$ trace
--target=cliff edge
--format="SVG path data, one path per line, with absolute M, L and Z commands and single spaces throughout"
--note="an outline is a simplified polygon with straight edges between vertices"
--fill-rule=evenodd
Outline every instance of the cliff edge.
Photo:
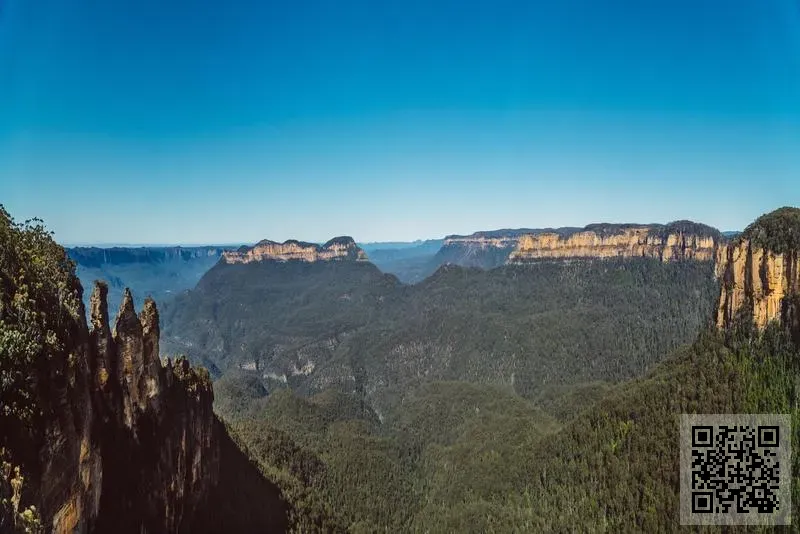
M 18 225 L 0 206 L 0 430 L 0 532 L 105 533 L 142 533 L 223 532 L 219 525 L 198 523 L 198 518 L 207 517 L 212 495 L 232 493 L 219 485 L 221 455 L 243 467 L 238 479 L 253 481 L 267 488 L 257 495 L 248 494 L 248 501 L 261 503 L 250 528 L 285 531 L 288 514 L 277 489 L 259 476 L 254 467 L 225 448 L 227 434 L 212 410 L 213 394 L 210 378 L 204 369 L 193 369 L 184 358 L 162 362 L 159 352 L 159 315 L 155 303 L 149 298 L 137 316 L 131 293 L 126 290 L 113 326 L 109 319 L 106 284 L 97 283 L 90 299 L 90 330 L 73 262 L 37 220 Z M 245 487 L 235 498 L 241 499 L 249 491 Z
M 292 240 L 279 243 L 264 239 L 252 247 L 242 247 L 235 251 L 227 251 L 222 254 L 222 260 L 226 263 L 247 263 L 267 261 L 298 261 L 311 262 L 340 260 L 361 261 L 367 261 L 367 255 L 355 242 L 351 236 L 335 237 L 322 245 Z
M 749 226 L 737 238 L 717 252 L 715 271 L 722 281 L 715 322 L 719 328 L 730 328 L 740 315 L 752 320 L 756 328 L 764 329 L 770 321 L 776 320 L 791 330 L 796 340 L 800 338 L 800 272 L 798 268 L 798 252 L 800 248 L 800 208 L 784 207 L 760 217 Z
M 545 232 L 521 236 L 515 250 L 510 254 L 508 263 L 523 263 L 544 259 L 642 257 L 656 258 L 664 262 L 682 260 L 713 261 L 718 247 L 722 240 L 722 236 L 716 229 L 689 221 L 676 221 L 666 225 L 604 224 L 589 225 L 582 230 L 568 233 L 560 232 Z

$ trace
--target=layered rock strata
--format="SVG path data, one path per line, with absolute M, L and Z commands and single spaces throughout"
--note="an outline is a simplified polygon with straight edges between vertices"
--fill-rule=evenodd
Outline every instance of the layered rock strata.
M 509 256 L 508 263 L 523 263 L 531 261 L 546 259 L 589 258 L 631 258 L 640 257 L 655 258 L 664 262 L 682 260 L 713 261 L 719 240 L 711 235 L 701 235 L 678 231 L 672 232 L 662 232 L 658 227 L 645 226 L 625 227 L 615 233 L 606 233 L 590 230 L 581 231 L 566 235 L 551 232 L 521 236 L 516 248 Z
M 339 260 L 366 261 L 367 257 L 365 253 L 355 242 L 351 237 L 337 237 L 321 245 L 291 240 L 279 243 L 268 240 L 264 240 L 251 247 L 242 247 L 236 251 L 223 252 L 222 261 L 229 263 L 247 263 L 267 261 L 299 261 L 310 262 Z
M 18 432 L 7 440 L 13 460 L 24 467 L 25 479 L 18 506 L 35 506 L 45 533 L 173 533 L 195 531 L 190 525 L 197 511 L 207 504 L 207 499 L 219 476 L 219 427 L 212 410 L 213 394 L 209 377 L 204 370 L 193 370 L 184 358 L 162 364 L 159 355 L 159 317 L 154 301 L 148 299 L 140 315 L 136 316 L 131 295 L 127 289 L 113 328 L 109 322 L 106 285 L 98 282 L 91 297 L 91 332 L 81 308 L 69 321 L 60 323 L 61 349 L 49 355 L 39 371 L 36 389 L 42 411 L 41 420 L 30 437 Z M 19 521 L 17 515 L 5 521 Z
M 797 296 L 800 291 L 800 270 L 798 270 L 798 251 L 790 250 L 779 254 L 757 245 L 748 239 L 742 239 L 718 250 L 715 270 L 721 281 L 721 291 L 716 316 L 716 325 L 721 328 L 730 327 L 734 322 L 737 314 L 743 312 L 752 317 L 753 323 L 757 328 L 762 329 L 772 320 L 778 320 L 790 327 L 798 322 Z

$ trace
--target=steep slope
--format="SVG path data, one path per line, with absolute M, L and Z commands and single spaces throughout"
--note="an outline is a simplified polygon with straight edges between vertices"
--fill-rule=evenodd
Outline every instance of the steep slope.
M 738 315 L 743 314 L 754 321 L 756 328 L 763 329 L 771 320 L 779 320 L 791 330 L 796 339 L 800 340 L 800 265 L 797 260 L 800 249 L 800 209 L 785 207 L 761 217 L 747 227 L 743 233 L 718 253 L 716 270 L 722 281 L 721 292 L 716 318 L 717 325 L 722 328 L 731 327 Z
M 716 248 L 722 239 L 721 235 L 716 229 L 689 221 L 678 221 L 663 225 L 615 225 L 603 224 L 589 225 L 581 231 L 570 233 L 543 232 L 533 235 L 521 236 L 515 249 L 509 256 L 509 263 L 519 263 L 547 259 L 586 258 L 648 257 L 666 261 L 693 259 L 700 261 L 714 261 Z
M 207 371 L 192 369 L 184 358 L 163 364 L 159 357 L 159 317 L 154 301 L 147 300 L 140 315 L 136 315 L 131 294 L 126 289 L 113 330 L 109 320 L 105 284 L 97 284 L 90 300 L 92 329 L 88 329 L 82 299 L 82 289 L 64 249 L 56 244 L 39 224 L 16 224 L 4 210 L 0 210 L 0 429 L 0 458 L 3 468 L 0 474 L 0 530 L 6 532 L 43 530 L 47 532 L 216 532 L 196 523 L 197 515 L 211 505 L 210 496 L 220 491 L 220 473 L 243 453 L 219 453 L 225 432 L 212 412 L 213 393 Z M 281 530 L 287 528 L 287 509 L 276 487 L 263 479 L 253 465 L 240 476 L 259 477 L 267 491 L 254 495 L 259 502 L 253 525 Z
M 361 411 L 358 394 L 327 391 L 306 399 L 286 390 L 267 396 L 258 388 L 240 388 L 235 391 L 252 399 L 245 411 L 231 410 L 239 425 L 253 429 L 245 438 L 265 456 L 276 455 L 274 445 L 282 431 L 303 445 L 296 449 L 312 493 L 339 510 L 351 532 L 717 532 L 719 527 L 684 527 L 679 524 L 679 428 L 676 416 L 682 413 L 787 413 L 800 425 L 800 392 L 796 378 L 800 373 L 800 351 L 781 322 L 772 320 L 764 329 L 744 328 L 744 313 L 722 333 L 708 324 L 691 345 L 682 347 L 655 365 L 645 376 L 613 385 L 594 382 L 544 388 L 534 400 L 551 397 L 539 405 L 558 417 L 558 422 L 507 386 L 431 380 L 414 385 L 375 422 L 369 411 Z M 536 301 L 545 309 L 551 308 L 545 289 L 563 295 L 568 302 L 576 298 L 613 305 L 606 312 L 615 317 L 626 308 L 614 308 L 615 297 L 630 304 L 631 297 L 613 284 L 638 288 L 625 279 L 635 273 L 673 297 L 692 279 L 689 268 L 701 269 L 706 279 L 711 278 L 711 262 L 663 262 L 656 258 L 584 262 L 541 262 L 528 266 L 510 266 L 488 272 L 448 266 L 424 283 L 429 300 L 418 309 L 402 308 L 420 318 L 413 326 L 450 331 L 452 324 L 437 326 L 436 301 L 446 308 L 457 294 L 472 305 L 469 311 L 488 311 L 540 277 L 542 284 L 520 301 Z M 474 323 L 454 331 L 453 339 L 465 338 L 472 331 L 508 333 L 510 314 L 497 323 Z M 800 458 L 795 454 L 786 474 L 793 478 L 793 516 L 800 510 Z M 616 337 L 626 331 L 614 325 L 588 327 L 575 319 L 564 327 L 582 328 L 580 337 L 594 337 L 608 329 Z M 486 298 L 526 271 L 538 274 L 491 301 Z M 797 527 L 725 527 L 724 532 L 795 532 Z M 705 318 L 712 318 L 721 291 L 703 293 Z M 427 376 L 414 358 L 395 358 L 396 369 L 410 368 L 416 376 Z M 640 328 L 664 315 L 682 314 L 676 307 L 643 318 Z M 484 294 L 479 290 L 499 271 L 508 276 Z M 570 282 L 560 286 L 539 269 L 551 269 Z M 644 300 L 651 308 L 660 306 L 654 293 Z M 555 337 L 555 346 L 569 346 L 571 340 Z M 373 332 L 373 340 L 391 336 L 391 332 Z M 677 280 L 667 285 L 653 273 Z M 800 447 L 800 434 L 793 433 L 793 447 Z M 363 376 L 370 377 L 375 370 L 367 366 Z M 581 272 L 589 283 L 579 283 Z M 536 369 L 547 369 L 541 360 Z
M 291 241 L 288 249 L 261 249 L 257 252 L 245 251 L 231 260 L 225 259 L 203 276 L 196 288 L 181 295 L 164 307 L 166 346 L 172 352 L 185 352 L 205 364 L 216 374 L 239 365 L 261 369 L 272 363 L 268 371 L 283 381 L 308 374 L 314 366 L 325 360 L 342 338 L 376 319 L 396 293 L 399 283 L 395 277 L 381 273 L 373 264 L 361 260 L 360 248 L 334 260 L 328 257 L 319 258 L 313 246 L 303 248 L 310 256 L 285 260 L 285 254 L 296 254 L 296 246 Z
M 506 229 L 490 231 L 480 231 L 466 236 L 458 235 L 447 236 L 441 248 L 432 261 L 428 272 L 433 273 L 438 267 L 449 263 L 466 267 L 475 267 L 485 269 L 489 269 L 503 265 L 516 247 L 520 238 L 525 235 L 535 235 L 546 231 L 559 232 L 569 232 L 575 229 L 566 228 L 557 230 L 527 229 Z
M 800 369 L 800 348 L 790 335 L 794 325 L 777 311 L 765 321 L 752 312 L 755 298 L 732 302 L 730 287 L 722 287 L 718 308 L 737 306 L 725 318 L 724 331 L 709 330 L 701 333 L 692 346 L 679 350 L 642 379 L 620 385 L 584 413 L 570 421 L 563 430 L 542 439 L 516 467 L 526 472 L 526 480 L 510 492 L 467 503 L 430 500 L 415 521 L 415 527 L 439 531 L 484 532 L 535 531 L 649 532 L 711 531 L 702 527 L 682 527 L 679 523 L 679 430 L 677 416 L 683 413 L 791 413 L 793 425 L 800 424 L 800 391 L 796 380 Z M 797 247 L 796 210 L 782 209 L 757 220 L 742 237 L 749 250 L 767 249 L 771 253 L 791 256 Z M 785 474 L 792 479 L 792 510 L 795 517 L 800 507 L 800 459 L 795 455 Z M 797 527 L 727 527 L 729 532 L 795 532 Z M 718 270 L 726 276 L 735 277 L 736 271 L 724 259 Z M 747 286 L 754 283 L 751 274 L 734 278 Z M 800 445 L 800 434 L 793 433 L 792 447 Z M 733 243 L 732 250 L 740 250 L 741 243 Z M 763 293 L 744 291 L 754 297 Z
M 475 233 L 468 236 L 448 236 L 429 267 L 431 274 L 438 266 L 448 263 L 469 267 L 489 269 L 508 263 L 525 263 L 547 259 L 649 257 L 667 261 L 683 259 L 695 259 L 701 261 L 713 261 L 716 247 L 724 238 L 717 229 L 689 221 L 676 221 L 666 224 L 592 224 L 582 228 L 567 227 L 555 229 L 508 229 Z
M 159 304 L 184 290 L 194 287 L 204 273 L 218 262 L 226 247 L 118 247 L 108 248 L 86 247 L 67 248 L 68 255 L 76 264 L 76 273 L 84 288 L 92 287 L 95 280 L 104 280 L 109 286 L 109 303 L 115 310 L 122 301 L 123 292 L 126 287 L 131 288 L 135 306 L 140 309 L 146 297 L 151 297 Z M 85 307 L 89 309 L 88 292 L 84 300 Z
M 681 527 L 679 517 L 679 429 L 676 416 L 683 413 L 792 413 L 794 426 L 800 423 L 795 382 L 800 354 L 778 336 L 732 347 L 714 333 L 706 333 L 692 346 L 670 356 L 646 377 L 619 386 L 609 395 L 567 424 L 561 431 L 546 435 L 508 466 L 519 477 L 511 488 L 467 500 L 452 500 L 447 493 L 436 499 L 429 499 L 415 518 L 414 527 L 435 532 L 716 532 L 715 528 Z M 793 514 L 797 514 L 800 491 L 800 463 L 796 455 L 788 473 L 793 479 Z M 726 532 L 795 532 L 791 527 L 727 527 Z M 793 447 L 800 443 L 795 432 Z
M 164 308 L 165 334 L 169 347 L 207 365 L 217 376 L 236 368 L 258 375 L 266 390 L 287 386 L 308 395 L 336 386 L 362 394 L 370 406 L 382 413 L 409 388 L 430 380 L 459 380 L 510 385 L 518 392 L 533 399 L 542 388 L 588 380 L 620 380 L 641 374 L 671 348 L 690 341 L 709 316 L 717 290 L 711 262 L 663 262 L 647 258 L 630 259 L 506 266 L 489 271 L 445 265 L 423 283 L 404 287 L 393 277 L 382 275 L 371 263 L 359 261 L 256 261 L 244 264 L 222 262 L 207 273 L 195 289 L 184 294 Z
M 230 264 L 235 263 L 248 263 L 268 261 L 300 261 L 309 262 L 343 260 L 363 261 L 367 259 L 365 253 L 357 246 L 350 236 L 335 237 L 322 245 L 292 240 L 279 243 L 268 240 L 263 240 L 251 247 L 242 247 L 235 251 L 228 251 L 223 253 L 223 261 Z

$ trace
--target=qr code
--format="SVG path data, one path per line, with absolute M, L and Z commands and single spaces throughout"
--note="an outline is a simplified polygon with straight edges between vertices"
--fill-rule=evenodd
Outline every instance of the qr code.
M 775 414 L 729 415 L 711 415 L 685 414 L 681 417 L 681 482 L 680 507 L 681 525 L 791 525 L 791 419 L 789 415 Z

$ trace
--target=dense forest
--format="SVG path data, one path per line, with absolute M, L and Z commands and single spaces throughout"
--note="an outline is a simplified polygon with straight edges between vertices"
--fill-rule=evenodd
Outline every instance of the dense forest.
M 704 330 L 693 344 L 677 350 L 644 377 L 610 387 L 593 384 L 575 385 L 551 393 L 550 402 L 537 405 L 507 388 L 461 382 L 433 382 L 419 387 L 382 423 L 352 395 L 332 390 L 306 399 L 284 389 L 267 397 L 261 392 L 223 387 L 218 390 L 220 412 L 229 419 L 255 460 L 304 490 L 298 498 L 310 508 L 330 510 L 350 532 L 552 532 L 569 525 L 570 530 L 601 532 L 643 532 L 704 531 L 700 528 L 680 527 L 678 516 L 678 413 L 792 413 L 794 426 L 799 423 L 796 377 L 800 371 L 800 354 L 780 327 L 773 325 L 761 337 Z M 792 464 L 794 511 L 799 498 L 800 462 Z
M 747 226 L 745 230 L 736 237 L 737 242 L 748 238 L 756 246 L 769 250 L 777 254 L 800 251 L 800 209 L 789 207 L 783 207 L 763 215 Z
M 746 309 L 722 332 L 708 321 L 719 289 L 709 263 L 630 260 L 547 262 L 485 270 L 446 265 L 420 284 L 407 286 L 368 263 L 218 265 L 166 311 L 173 337 L 182 323 L 187 329 L 172 346 L 201 346 L 215 369 L 213 426 L 218 442 L 219 477 L 209 489 L 209 504 L 191 519 L 192 531 L 397 532 L 710 532 L 715 529 L 679 525 L 678 415 L 684 413 L 787 413 L 800 425 L 800 349 L 785 325 L 774 321 L 763 331 L 756 330 Z M 61 387 L 73 392 L 75 358 L 64 353 L 84 343 L 81 331 L 68 325 L 85 324 L 80 288 L 73 264 L 38 221 L 18 224 L 3 210 L 0 227 L 0 478 L 0 528 L 42 532 L 38 508 L 17 505 L 29 501 L 47 426 L 58 412 Z M 794 210 L 758 220 L 742 235 L 765 240 L 772 250 L 794 251 Z M 800 507 L 800 462 L 795 454 L 791 465 L 793 513 Z M 731 528 L 730 532 L 767 532 L 767 527 Z M 778 238 L 763 233 L 776 223 L 784 230 Z M 54 356 L 64 362 L 65 372 L 51 370 Z M 768 530 L 789 533 L 793 526 Z
M 692 285 L 710 278 L 707 265 L 689 262 L 671 265 L 629 260 L 621 261 L 538 264 L 525 271 L 510 267 L 487 272 L 446 266 L 419 287 L 419 303 L 408 292 L 399 299 L 419 321 L 404 332 L 435 332 L 440 320 L 462 343 L 459 354 L 468 354 L 484 337 L 518 331 L 545 345 L 551 355 L 574 340 L 591 338 L 597 345 L 580 345 L 570 360 L 560 360 L 557 368 L 568 369 L 573 379 L 537 383 L 529 390 L 510 383 L 480 381 L 480 375 L 440 376 L 404 383 L 405 389 L 383 413 L 373 411 L 358 390 L 331 389 L 305 397 L 287 389 L 268 390 L 258 376 L 242 370 L 219 379 L 217 408 L 234 426 L 255 460 L 281 472 L 288 480 L 308 482 L 302 501 L 334 512 L 337 523 L 352 532 L 547 532 L 563 530 L 594 532 L 638 532 L 715 531 L 715 527 L 681 527 L 678 512 L 678 415 L 684 413 L 788 413 L 796 426 L 800 421 L 800 351 L 783 324 L 774 321 L 763 331 L 755 330 L 746 309 L 729 329 L 719 332 L 703 318 L 715 300 L 716 284 Z M 636 315 L 643 325 L 629 339 L 647 339 L 647 332 L 671 332 L 663 338 L 653 335 L 639 351 L 624 338 L 627 317 Z M 682 334 L 673 325 L 689 309 L 697 310 L 693 325 L 682 325 L 690 342 L 673 350 L 669 344 Z M 540 337 L 526 317 L 546 312 L 560 316 Z M 800 463 L 796 454 L 791 466 L 793 511 L 796 515 L 800 496 Z M 603 374 L 615 347 L 630 367 L 624 372 Z M 792 527 L 731 527 L 730 532 L 792 531 Z M 584 373 L 598 347 L 610 347 L 596 358 L 603 364 Z M 456 312 L 460 308 L 481 317 L 483 329 Z M 782 219 L 778 223 L 790 240 L 797 227 Z M 769 218 L 757 221 L 745 236 L 771 224 Z M 538 360 L 531 368 L 541 372 L 549 367 Z M 687 309 L 692 295 L 704 304 Z M 649 355 L 642 366 L 631 354 Z M 537 355 L 533 342 L 525 356 Z M 777 248 L 787 239 L 775 238 Z
M 692 340 L 698 329 L 709 320 L 718 290 L 710 262 L 677 262 L 665 264 L 653 259 L 540 262 L 485 270 L 446 265 L 420 284 L 405 286 L 368 263 L 307 264 L 267 262 L 242 265 L 218 264 L 206 274 L 195 289 L 180 296 L 163 308 L 165 347 L 205 363 L 218 376 L 234 369 L 252 372 L 268 390 L 287 386 L 304 394 L 318 393 L 333 385 L 364 396 L 366 403 L 382 412 L 410 388 L 432 380 L 460 380 L 505 386 L 531 400 L 548 388 L 594 380 L 613 381 L 638 376 L 673 349 Z

